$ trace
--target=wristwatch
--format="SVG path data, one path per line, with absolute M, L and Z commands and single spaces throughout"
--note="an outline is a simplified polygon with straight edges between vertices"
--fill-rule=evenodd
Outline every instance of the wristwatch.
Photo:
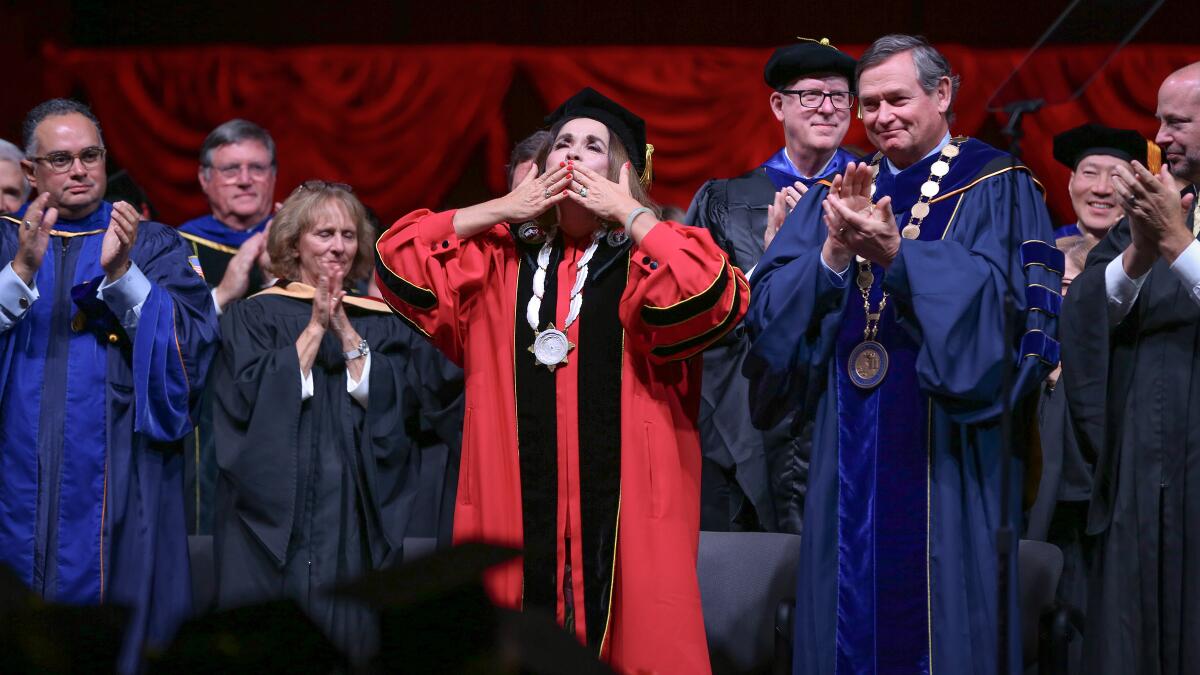
M 348 361 L 360 358 L 365 357 L 370 353 L 369 345 L 365 339 L 360 339 L 359 343 L 355 349 L 343 353 L 344 359 Z

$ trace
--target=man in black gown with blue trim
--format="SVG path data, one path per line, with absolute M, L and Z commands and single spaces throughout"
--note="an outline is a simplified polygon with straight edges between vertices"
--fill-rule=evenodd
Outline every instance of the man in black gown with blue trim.
M 785 144 L 763 164 L 736 178 L 709 180 L 697 191 L 684 222 L 707 229 L 733 262 L 748 276 L 760 259 L 770 237 L 806 190 L 819 180 L 841 173 L 857 157 L 839 147 L 850 125 L 855 60 L 825 40 L 804 40 L 776 49 L 764 67 L 764 81 L 771 90 L 769 102 L 776 119 L 781 123 Z M 749 344 L 740 327 L 704 354 L 703 390 L 699 423 L 703 456 L 701 529 L 710 530 L 762 530 L 800 533 L 811 433 L 801 425 L 793 425 L 791 415 L 765 431 L 753 428 L 746 410 L 748 384 L 740 372 Z

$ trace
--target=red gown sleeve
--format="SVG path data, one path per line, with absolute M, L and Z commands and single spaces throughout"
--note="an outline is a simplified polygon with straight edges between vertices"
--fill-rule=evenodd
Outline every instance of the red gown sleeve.
M 463 363 L 463 316 L 468 306 L 488 285 L 490 277 L 500 269 L 497 260 L 503 250 L 495 239 L 507 237 L 507 226 L 503 224 L 465 240 L 459 240 L 453 228 L 454 210 L 439 213 L 420 208 L 399 219 L 381 236 L 376 245 L 376 271 L 378 288 L 392 310 L 416 329 L 432 340 L 437 347 L 459 366 Z
M 749 285 L 741 271 L 731 264 L 706 230 L 664 221 L 655 225 L 633 252 L 629 282 L 621 302 L 621 321 L 627 332 L 630 347 L 648 354 L 652 360 L 661 362 L 687 359 L 701 352 L 736 326 L 746 312 L 749 298 Z

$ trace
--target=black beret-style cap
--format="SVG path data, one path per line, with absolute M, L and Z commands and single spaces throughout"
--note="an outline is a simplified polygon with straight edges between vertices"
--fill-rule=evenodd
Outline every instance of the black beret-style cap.
M 819 73 L 832 73 L 846 77 L 851 90 L 855 91 L 855 76 L 856 60 L 829 43 L 828 38 L 818 41 L 803 39 L 799 43 L 779 47 L 771 56 L 764 69 L 764 78 L 768 86 L 776 90 L 785 88 L 788 84 L 805 75 Z
M 578 118 L 590 118 L 605 124 L 617 137 L 625 148 L 633 166 L 641 176 L 646 174 L 647 155 L 646 130 L 644 121 L 632 112 L 590 87 L 586 87 L 562 103 L 555 111 L 545 118 L 545 124 L 552 126 L 562 121 Z
M 1056 160 L 1069 168 L 1074 170 L 1082 159 L 1091 155 L 1108 155 L 1127 161 L 1136 160 L 1156 173 L 1161 165 L 1161 152 L 1158 146 L 1133 130 L 1111 128 L 1096 124 L 1085 124 L 1056 135 L 1053 140 L 1053 155 Z

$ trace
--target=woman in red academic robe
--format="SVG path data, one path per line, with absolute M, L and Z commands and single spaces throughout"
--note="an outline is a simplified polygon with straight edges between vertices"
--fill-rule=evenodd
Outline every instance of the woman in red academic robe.
M 456 541 L 484 541 L 523 548 L 524 557 L 491 573 L 485 581 L 492 598 L 505 606 L 548 609 L 571 632 L 621 672 L 708 673 L 709 667 L 696 572 L 699 520 L 700 453 L 696 426 L 701 370 L 697 355 L 733 327 L 746 311 L 749 284 L 704 230 L 661 221 L 638 176 L 650 175 L 643 120 L 592 89 L 584 89 L 548 117 L 553 141 L 540 153 L 538 165 L 508 196 L 442 214 L 420 209 L 398 220 L 378 242 L 378 284 L 392 308 L 466 370 L 466 411 L 454 530 Z

